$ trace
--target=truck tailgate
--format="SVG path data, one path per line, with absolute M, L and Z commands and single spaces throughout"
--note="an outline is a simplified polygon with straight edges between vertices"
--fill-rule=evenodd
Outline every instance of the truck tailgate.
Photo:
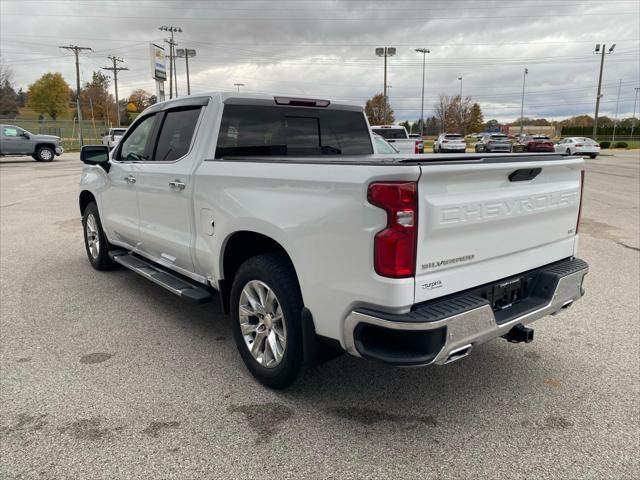
M 537 160 L 529 156 L 511 159 L 503 157 L 492 163 L 450 163 L 421 165 L 422 173 L 418 185 L 419 201 L 415 303 L 421 302 L 514 275 L 573 255 L 576 241 L 576 227 L 580 203 L 583 162 L 581 158 L 548 158 Z

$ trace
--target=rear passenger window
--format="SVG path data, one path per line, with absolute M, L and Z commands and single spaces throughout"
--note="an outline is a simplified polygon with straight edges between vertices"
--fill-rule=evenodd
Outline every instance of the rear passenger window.
M 168 111 L 164 119 L 158 139 L 154 160 L 159 161 L 171 161 L 176 160 L 186 155 L 189 150 L 201 109 L 201 107 L 195 108 Z

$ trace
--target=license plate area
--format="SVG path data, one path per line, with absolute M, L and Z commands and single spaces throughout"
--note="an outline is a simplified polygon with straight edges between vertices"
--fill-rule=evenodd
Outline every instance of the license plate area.
M 488 299 L 494 312 L 503 310 L 509 308 L 523 298 L 524 296 L 523 282 L 521 278 L 516 278 L 494 285 L 491 291 Z

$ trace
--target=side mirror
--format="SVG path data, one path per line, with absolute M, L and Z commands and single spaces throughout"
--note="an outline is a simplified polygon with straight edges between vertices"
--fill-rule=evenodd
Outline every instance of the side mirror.
M 24 132 L 20 135 L 23 137 L 27 139 L 30 139 L 30 135 L 26 132 Z
M 89 145 L 87 146 L 83 146 L 80 153 L 80 158 L 82 162 L 88 165 L 96 165 L 101 166 L 104 170 L 108 172 L 110 168 L 109 157 L 109 150 L 107 146 L 101 145 Z

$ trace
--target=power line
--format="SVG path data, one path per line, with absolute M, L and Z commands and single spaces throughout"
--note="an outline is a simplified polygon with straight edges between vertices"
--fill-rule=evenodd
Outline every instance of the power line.
M 83 51 L 92 51 L 91 47 L 82 47 L 74 45 L 67 46 L 60 46 L 59 48 L 71 51 L 73 51 L 75 56 L 76 73 L 77 93 L 77 97 L 76 101 L 77 105 L 77 114 L 79 129 L 79 138 L 81 147 L 84 145 L 83 140 L 83 135 L 81 126 L 82 124 L 82 117 L 80 103 L 80 78 L 79 57 L 79 53 Z
M 120 119 L 120 112 L 118 92 L 118 72 L 121 71 L 130 70 L 126 67 L 119 67 L 118 64 L 120 63 L 124 63 L 124 59 L 114 56 L 107 56 L 112 62 L 112 67 L 100 67 L 104 70 L 110 71 L 113 73 L 114 81 L 115 92 L 116 112 L 117 127 L 120 127 L 121 124 Z

